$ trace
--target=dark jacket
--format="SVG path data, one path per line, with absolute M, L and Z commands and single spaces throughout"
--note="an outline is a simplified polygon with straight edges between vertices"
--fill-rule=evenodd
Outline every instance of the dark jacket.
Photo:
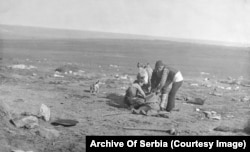
M 153 88 L 161 89 L 166 83 L 169 84 L 172 82 L 173 82 L 175 75 L 178 71 L 177 69 L 171 67 L 165 66 L 164 66 L 163 70 L 159 72 L 158 72 L 154 69 L 151 80 L 152 89 Z

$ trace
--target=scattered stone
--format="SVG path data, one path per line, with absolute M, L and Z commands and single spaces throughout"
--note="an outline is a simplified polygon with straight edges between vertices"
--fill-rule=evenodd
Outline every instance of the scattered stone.
M 242 130 L 244 129 L 239 129 L 226 126 L 219 126 L 213 129 L 216 131 L 227 132 L 234 132 L 235 133 L 244 131 Z
M 199 73 L 202 75 L 210 75 L 210 73 L 202 72 Z
M 30 65 L 32 66 L 28 66 L 23 64 L 19 64 L 15 65 L 9 66 L 14 69 L 30 69 L 37 68 L 37 67 Z
M 38 127 L 40 128 L 36 131 L 36 135 L 37 134 L 40 136 L 50 140 L 50 139 L 54 139 L 60 136 L 60 132 L 57 130 L 52 128 Z
M 17 150 L 11 150 L 11 152 L 32 152 L 34 151 L 29 151 Z
M 250 101 L 250 97 L 248 96 L 246 96 L 240 99 L 242 100 L 239 101 L 246 102 Z
M 221 84 L 222 83 L 233 85 L 241 85 L 242 78 L 241 80 L 241 78 L 237 79 L 237 80 L 230 77 L 230 78 L 227 79 L 229 80 L 220 80 Z
M 120 76 L 120 79 L 126 80 L 130 77 L 127 75 L 123 75 L 125 76 Z
M 213 86 L 210 84 L 202 84 L 202 86 L 204 86 L 208 88 L 211 88 Z
M 79 72 L 73 72 L 73 75 L 76 76 L 84 76 L 82 75 L 86 72 L 82 70 L 77 71 Z
M 114 68 L 118 68 L 119 66 L 118 65 L 114 65 L 110 64 L 109 66 Z
M 220 120 L 221 119 L 221 115 L 218 114 L 214 111 L 203 111 L 203 112 L 207 118 L 211 119 Z
M 122 85 L 121 90 L 126 90 L 127 89 L 124 85 L 123 87 Z
M 211 119 L 220 120 L 221 118 L 221 116 L 219 115 L 214 115 L 210 117 Z
M 230 99 L 233 101 L 240 101 L 242 100 L 235 98 Z
M 245 87 L 250 87 L 250 84 L 240 84 Z
M 171 128 L 169 132 L 171 135 L 176 135 L 177 133 L 175 129 L 176 128 Z
M 117 74 L 113 77 L 118 78 L 119 78 L 119 75 Z
M 13 102 L 24 102 L 24 100 L 22 99 L 15 99 L 17 100 L 13 100 Z
M 60 75 L 56 73 L 55 72 L 54 77 L 58 77 L 63 78 L 65 76 L 61 75 Z
M 226 115 L 227 118 L 233 118 L 235 116 L 231 115 Z
M 196 108 L 195 111 L 199 112 L 201 110 L 198 108 Z
M 228 76 L 227 79 L 232 81 L 234 79 L 230 76 Z
M 206 81 L 211 80 L 209 78 L 205 78 L 204 81 Z
M 237 85 L 236 87 L 232 89 L 235 91 L 236 91 L 240 89 L 239 85 L 238 87 Z
M 187 96 L 189 97 L 184 97 L 184 100 L 187 101 L 193 100 L 194 98 Z
M 62 81 L 49 81 L 49 84 L 62 84 Z
M 38 118 L 34 116 L 26 116 L 22 118 L 11 119 L 11 122 L 18 128 L 24 128 L 31 129 L 36 127 L 39 126 L 38 123 Z
M 227 126 L 219 126 L 213 129 L 216 131 L 228 132 L 232 131 L 232 128 L 231 128 Z
M 24 116 L 29 116 L 34 115 L 32 113 L 28 112 L 23 112 L 19 115 Z
M 220 97 L 224 95 L 221 93 L 215 92 L 211 92 L 213 93 L 209 93 L 210 95 L 219 96 Z
M 190 86 L 199 86 L 199 85 L 195 83 L 191 83 L 193 84 L 190 84 Z
M 205 99 L 197 98 L 193 98 L 189 97 L 185 99 L 187 103 L 189 103 L 199 105 L 203 105 L 205 103 L 206 97 Z
M 10 110 L 10 109 L 7 104 L 6 104 L 2 101 L 0 99 L 0 120 L 3 121 L 3 120 L 8 121 L 9 120 L 11 115 Z
M 221 89 L 225 89 L 225 87 L 221 86 L 217 86 L 217 88 Z
M 24 152 L 26 151 L 20 150 L 11 150 L 11 152 Z
M 178 97 L 178 96 L 174 99 L 179 100 L 185 100 L 185 98 L 183 97 Z
M 77 65 L 69 64 L 65 64 L 67 65 L 64 65 L 55 69 L 56 72 L 63 73 L 68 72 L 66 73 L 78 72 L 79 70 L 79 69 Z
M 46 105 L 42 104 L 40 108 L 39 116 L 41 116 L 45 121 L 49 121 L 50 117 L 50 110 Z

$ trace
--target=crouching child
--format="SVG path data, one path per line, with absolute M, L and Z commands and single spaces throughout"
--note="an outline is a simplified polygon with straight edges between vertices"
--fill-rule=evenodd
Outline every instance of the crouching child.
M 124 99 L 125 104 L 127 104 L 131 109 L 133 108 L 137 109 L 138 108 L 142 105 L 145 104 L 145 97 L 146 97 L 145 93 L 142 89 L 141 87 L 143 86 L 144 82 L 144 80 L 142 79 L 138 79 L 136 80 L 135 80 L 131 86 L 126 90 L 126 93 Z

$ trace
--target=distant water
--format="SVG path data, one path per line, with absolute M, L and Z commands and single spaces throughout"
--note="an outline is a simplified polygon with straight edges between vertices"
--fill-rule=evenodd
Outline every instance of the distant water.
M 243 76 L 250 79 L 250 52 L 249 48 L 232 47 L 184 43 L 166 41 L 152 40 L 139 40 L 117 39 L 87 39 L 83 40 L 79 39 L 62 40 L 58 39 L 45 39 L 41 40 L 1 40 L 1 48 L 4 58 L 12 57 L 29 58 L 35 57 L 36 58 L 46 58 L 58 61 L 77 62 L 85 64 L 102 65 L 116 64 L 121 66 L 126 70 L 130 70 L 132 74 L 136 69 L 136 65 L 138 61 L 146 63 L 149 63 L 154 66 L 155 61 L 161 59 L 167 64 L 181 70 L 184 76 L 191 77 L 200 77 L 200 72 L 206 72 L 221 78 L 225 78 L 229 76 L 236 77 Z

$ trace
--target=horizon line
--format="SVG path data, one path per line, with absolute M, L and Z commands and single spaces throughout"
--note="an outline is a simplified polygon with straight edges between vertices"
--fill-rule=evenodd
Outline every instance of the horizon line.
M 170 37 L 158 36 L 154 35 L 138 34 L 127 33 L 117 32 L 112 32 L 93 30 L 85 30 L 81 29 L 65 28 L 56 27 L 40 26 L 23 25 L 9 24 L 1 24 L 0 22 L 0 26 L 8 26 L 28 28 L 37 28 L 47 30 L 45 29 L 52 30 L 70 31 L 79 32 L 92 32 L 97 33 L 110 34 L 127 36 L 131 36 L 131 39 L 140 39 L 138 38 L 132 38 L 135 37 L 140 37 L 142 40 L 144 37 L 144 40 L 156 40 L 171 41 L 175 42 L 192 43 L 200 44 L 213 45 L 223 46 L 234 47 L 242 47 L 246 48 L 250 47 L 250 43 L 237 42 L 233 42 L 214 40 L 196 39 L 191 39 L 193 38 L 187 39 L 188 38 Z M 128 39 L 127 37 L 126 39 Z

